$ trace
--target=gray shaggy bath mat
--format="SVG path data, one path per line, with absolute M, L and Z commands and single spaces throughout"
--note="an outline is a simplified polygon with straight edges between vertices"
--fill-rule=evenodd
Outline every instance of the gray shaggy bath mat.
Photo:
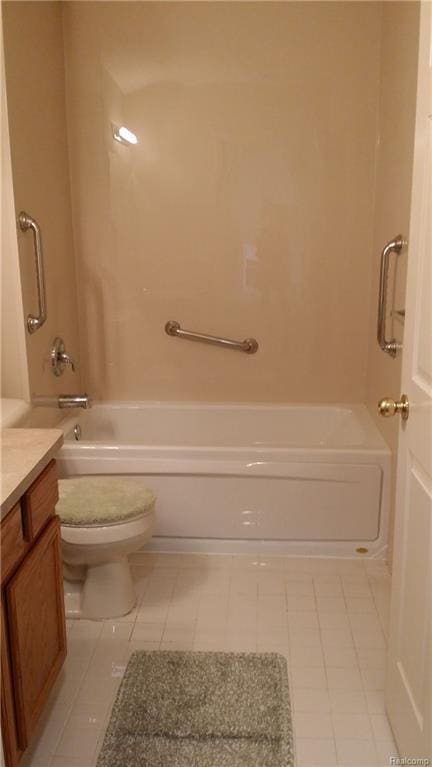
M 294 767 L 291 719 L 286 661 L 282 656 L 271 653 L 176 652 L 167 651 L 138 652 L 132 654 L 114 705 L 112 714 L 96 767 Z

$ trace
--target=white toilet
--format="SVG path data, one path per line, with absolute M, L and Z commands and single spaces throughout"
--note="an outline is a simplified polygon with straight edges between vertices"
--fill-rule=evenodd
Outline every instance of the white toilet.
M 75 596 L 74 604 L 69 610 L 66 596 L 66 613 L 70 616 L 94 619 L 119 617 L 128 613 L 136 605 L 136 597 L 127 556 L 140 549 L 152 536 L 155 518 L 155 498 L 152 492 L 146 488 L 141 478 L 125 478 L 114 476 L 91 476 L 59 480 L 59 500 L 56 510 L 61 520 L 64 576 L 66 583 L 65 593 Z

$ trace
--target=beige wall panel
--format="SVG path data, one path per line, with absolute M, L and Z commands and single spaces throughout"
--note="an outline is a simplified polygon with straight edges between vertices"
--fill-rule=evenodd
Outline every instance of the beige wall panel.
M 48 315 L 45 325 L 33 335 L 26 333 L 31 395 L 78 391 L 80 381 L 79 373 L 73 374 L 67 369 L 61 378 L 55 378 L 50 369 L 49 352 L 54 337 L 59 334 L 64 338 L 68 352 L 79 358 L 78 314 L 74 257 L 73 250 L 64 84 L 64 67 L 61 4 L 54 2 L 3 2 L 4 44 L 15 207 L 17 213 L 23 209 L 35 218 L 41 226 L 44 249 Z M 36 275 L 32 233 L 19 232 L 18 236 L 25 317 L 29 313 L 37 313 Z
M 28 367 L 27 363 L 25 330 L 23 319 L 22 293 L 15 219 L 16 219 L 12 176 L 4 67 L 2 22 L 0 13 L 1 83 L 1 126 L 0 130 L 1 146 L 1 214 L 0 298 L 1 310 L 1 355 L 0 359 L 1 379 L 0 389 L 2 398 L 22 399 L 29 400 Z
M 86 385 L 97 398 L 146 399 L 301 401 L 364 401 L 369 327 L 373 205 L 380 55 L 381 3 L 63 3 L 67 101 L 73 204 L 80 291 L 81 338 Z M 255 357 L 170 338 L 163 331 L 168 319 L 176 319 L 186 328 L 239 339 L 255 335 L 261 347 Z M 140 144 L 130 148 L 113 142 L 110 123 L 124 124 L 137 134 Z

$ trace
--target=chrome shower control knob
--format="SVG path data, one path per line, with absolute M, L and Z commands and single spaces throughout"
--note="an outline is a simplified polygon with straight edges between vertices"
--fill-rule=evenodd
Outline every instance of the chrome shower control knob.
M 406 395 L 402 395 L 400 400 L 396 401 L 388 397 L 383 398 L 378 404 L 378 410 L 381 416 L 386 417 L 384 418 L 392 417 L 397 414 L 400 414 L 403 420 L 407 420 L 409 415 L 409 402 Z
M 65 365 L 70 365 L 72 372 L 75 372 L 75 363 L 73 359 L 66 351 L 64 342 L 62 338 L 58 337 L 54 340 L 50 353 L 52 372 L 57 377 L 63 374 Z

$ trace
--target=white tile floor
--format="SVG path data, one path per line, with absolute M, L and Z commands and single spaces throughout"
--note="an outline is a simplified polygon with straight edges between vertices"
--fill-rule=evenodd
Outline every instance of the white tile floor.
M 94 767 L 114 698 L 131 651 L 138 649 L 225 650 L 238 651 L 278 651 L 286 656 L 289 669 L 298 767 L 384 767 L 397 752 L 384 710 L 383 689 L 390 578 L 385 563 L 354 560 L 240 556 L 161 555 L 139 554 L 134 557 L 133 569 L 139 599 L 137 609 L 118 621 L 68 621 L 69 647 L 66 663 L 30 752 L 23 761 L 25 767 Z

